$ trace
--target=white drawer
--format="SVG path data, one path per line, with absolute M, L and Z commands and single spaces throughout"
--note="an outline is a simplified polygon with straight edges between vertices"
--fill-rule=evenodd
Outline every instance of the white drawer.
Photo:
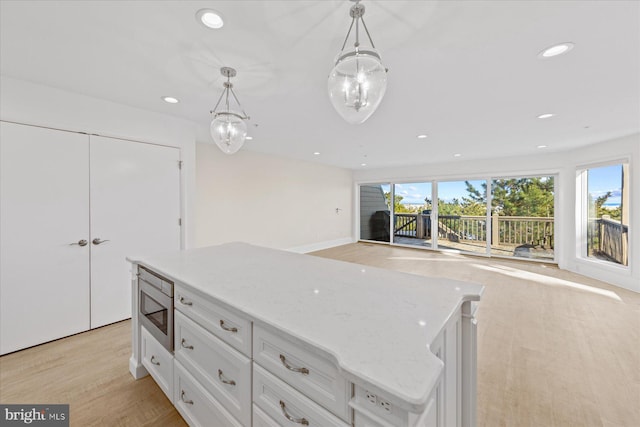
M 253 427 L 282 427 L 274 420 L 257 406 L 254 403 L 253 408 Z
M 175 312 L 175 357 L 190 373 L 194 375 L 209 393 L 215 398 L 235 417 L 245 425 L 251 425 L 251 360 L 234 349 L 179 312 Z
M 205 300 L 205 298 L 194 292 L 190 291 L 179 285 L 176 285 L 174 292 L 175 307 L 190 318 L 247 356 L 251 357 L 251 321 L 217 304 Z
M 274 420 L 282 425 L 307 425 L 311 427 L 350 427 L 344 422 L 288 385 L 254 363 L 253 399 L 255 404 Z
M 141 350 L 142 364 L 147 370 L 162 390 L 173 403 L 173 355 L 167 350 L 141 325 Z
M 350 422 L 351 420 L 348 402 L 351 397 L 351 384 L 340 375 L 336 365 L 324 358 L 279 335 L 274 334 L 258 325 L 254 325 L 254 360 L 269 371 L 289 384 L 345 421 Z
M 180 362 L 176 360 L 174 370 L 174 405 L 188 424 L 193 427 L 202 426 L 223 426 L 242 427 L 242 424 L 232 417 L 217 400 L 211 396 L 181 364 Z

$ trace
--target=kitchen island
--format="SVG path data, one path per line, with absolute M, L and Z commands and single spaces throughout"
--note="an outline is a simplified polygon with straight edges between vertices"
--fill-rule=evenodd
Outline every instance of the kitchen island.
M 133 347 L 130 369 L 135 378 L 151 374 L 190 425 L 218 425 L 405 426 L 475 426 L 476 333 L 475 305 L 484 290 L 481 285 L 438 278 L 431 278 L 238 243 L 231 243 L 152 257 L 132 257 Z M 138 266 L 143 266 L 174 283 L 174 354 L 160 346 L 138 321 Z

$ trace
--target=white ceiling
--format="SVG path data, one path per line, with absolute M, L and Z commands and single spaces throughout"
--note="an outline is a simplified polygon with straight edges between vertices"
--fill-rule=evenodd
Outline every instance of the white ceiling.
M 250 134 L 255 138 L 242 149 L 268 153 L 355 169 L 367 162 L 367 168 L 453 161 L 453 153 L 461 153 L 464 160 L 540 153 L 539 144 L 547 145 L 546 151 L 562 151 L 640 131 L 640 1 L 366 1 L 365 21 L 389 71 L 387 93 L 378 111 L 363 125 L 347 125 L 332 108 L 327 93 L 327 77 L 349 26 L 349 1 L 0 1 L 0 72 L 7 76 L 35 82 L 191 120 L 197 124 L 199 142 L 207 142 L 210 113 L 222 89 L 221 65 L 236 67 L 235 91 L 251 119 Z M 225 25 L 221 30 L 210 30 L 196 22 L 195 13 L 206 6 L 217 10 L 224 15 Z M 576 44 L 569 54 L 544 60 L 536 58 L 542 49 L 567 40 Z M 175 106 L 164 103 L 159 97 L 166 95 L 176 96 L 181 102 Z M 558 115 L 543 121 L 535 117 L 547 111 Z M 415 138 L 422 132 L 430 136 L 426 139 Z

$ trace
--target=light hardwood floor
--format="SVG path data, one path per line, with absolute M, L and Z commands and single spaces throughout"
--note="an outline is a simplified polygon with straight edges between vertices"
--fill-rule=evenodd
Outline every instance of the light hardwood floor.
M 314 255 L 418 274 L 478 282 L 487 286 L 479 310 L 478 361 L 478 425 L 487 427 L 510 426 L 572 426 L 640 427 L 640 295 L 543 264 L 482 258 L 363 243 L 317 251 Z M 0 403 L 70 403 L 71 426 L 181 426 L 186 425 L 150 377 L 135 382 L 127 370 L 130 351 L 130 322 L 127 321 L 8 355 L 0 358 Z

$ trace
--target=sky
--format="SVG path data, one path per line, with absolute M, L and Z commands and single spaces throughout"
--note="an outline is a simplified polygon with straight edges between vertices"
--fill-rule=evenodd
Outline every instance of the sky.
M 621 201 L 621 183 L 622 165 L 614 165 L 603 167 L 589 169 L 588 176 L 588 191 L 595 198 L 606 193 L 608 191 L 612 191 L 612 196 L 607 199 L 605 206 L 615 207 L 620 205 Z M 419 183 L 404 183 L 395 185 L 396 195 L 403 196 L 401 204 L 413 204 L 422 205 L 427 197 L 431 200 L 431 182 L 421 182 Z M 465 180 L 455 181 L 438 182 L 438 188 L 439 198 L 448 202 L 455 198 L 460 199 L 468 194 L 466 190 Z M 482 187 L 483 180 L 471 180 L 471 182 L 479 191 Z M 382 186 L 384 192 L 389 192 L 389 185 Z
M 413 183 L 395 184 L 396 195 L 403 196 L 402 204 L 423 204 L 426 197 L 431 198 L 431 182 L 423 183 Z M 455 198 L 461 199 L 464 196 L 468 196 L 464 179 L 463 181 L 438 182 L 438 188 L 439 198 L 448 202 Z M 471 180 L 470 183 L 480 190 L 484 180 Z
M 594 199 L 607 193 L 607 191 L 611 191 L 612 195 L 608 198 L 604 204 L 606 206 L 615 207 L 621 204 L 622 169 L 622 168 L 622 164 L 588 169 L 588 191 Z
M 622 165 L 614 165 L 589 169 L 588 179 L 589 193 L 595 198 L 604 194 L 608 191 L 612 193 L 605 203 L 605 206 L 613 207 L 620 206 L 622 185 Z M 402 204 L 415 205 L 423 205 L 425 197 L 431 199 L 431 182 L 415 182 L 411 183 L 396 184 L 396 195 L 402 196 Z M 440 199 L 450 202 L 454 198 L 462 199 L 461 198 L 468 195 L 466 186 L 464 181 L 447 181 L 443 182 L 438 182 L 438 192 Z M 483 180 L 472 180 L 471 182 L 479 191 L 482 187 Z M 389 186 L 385 185 L 383 188 L 385 192 L 389 191 Z

